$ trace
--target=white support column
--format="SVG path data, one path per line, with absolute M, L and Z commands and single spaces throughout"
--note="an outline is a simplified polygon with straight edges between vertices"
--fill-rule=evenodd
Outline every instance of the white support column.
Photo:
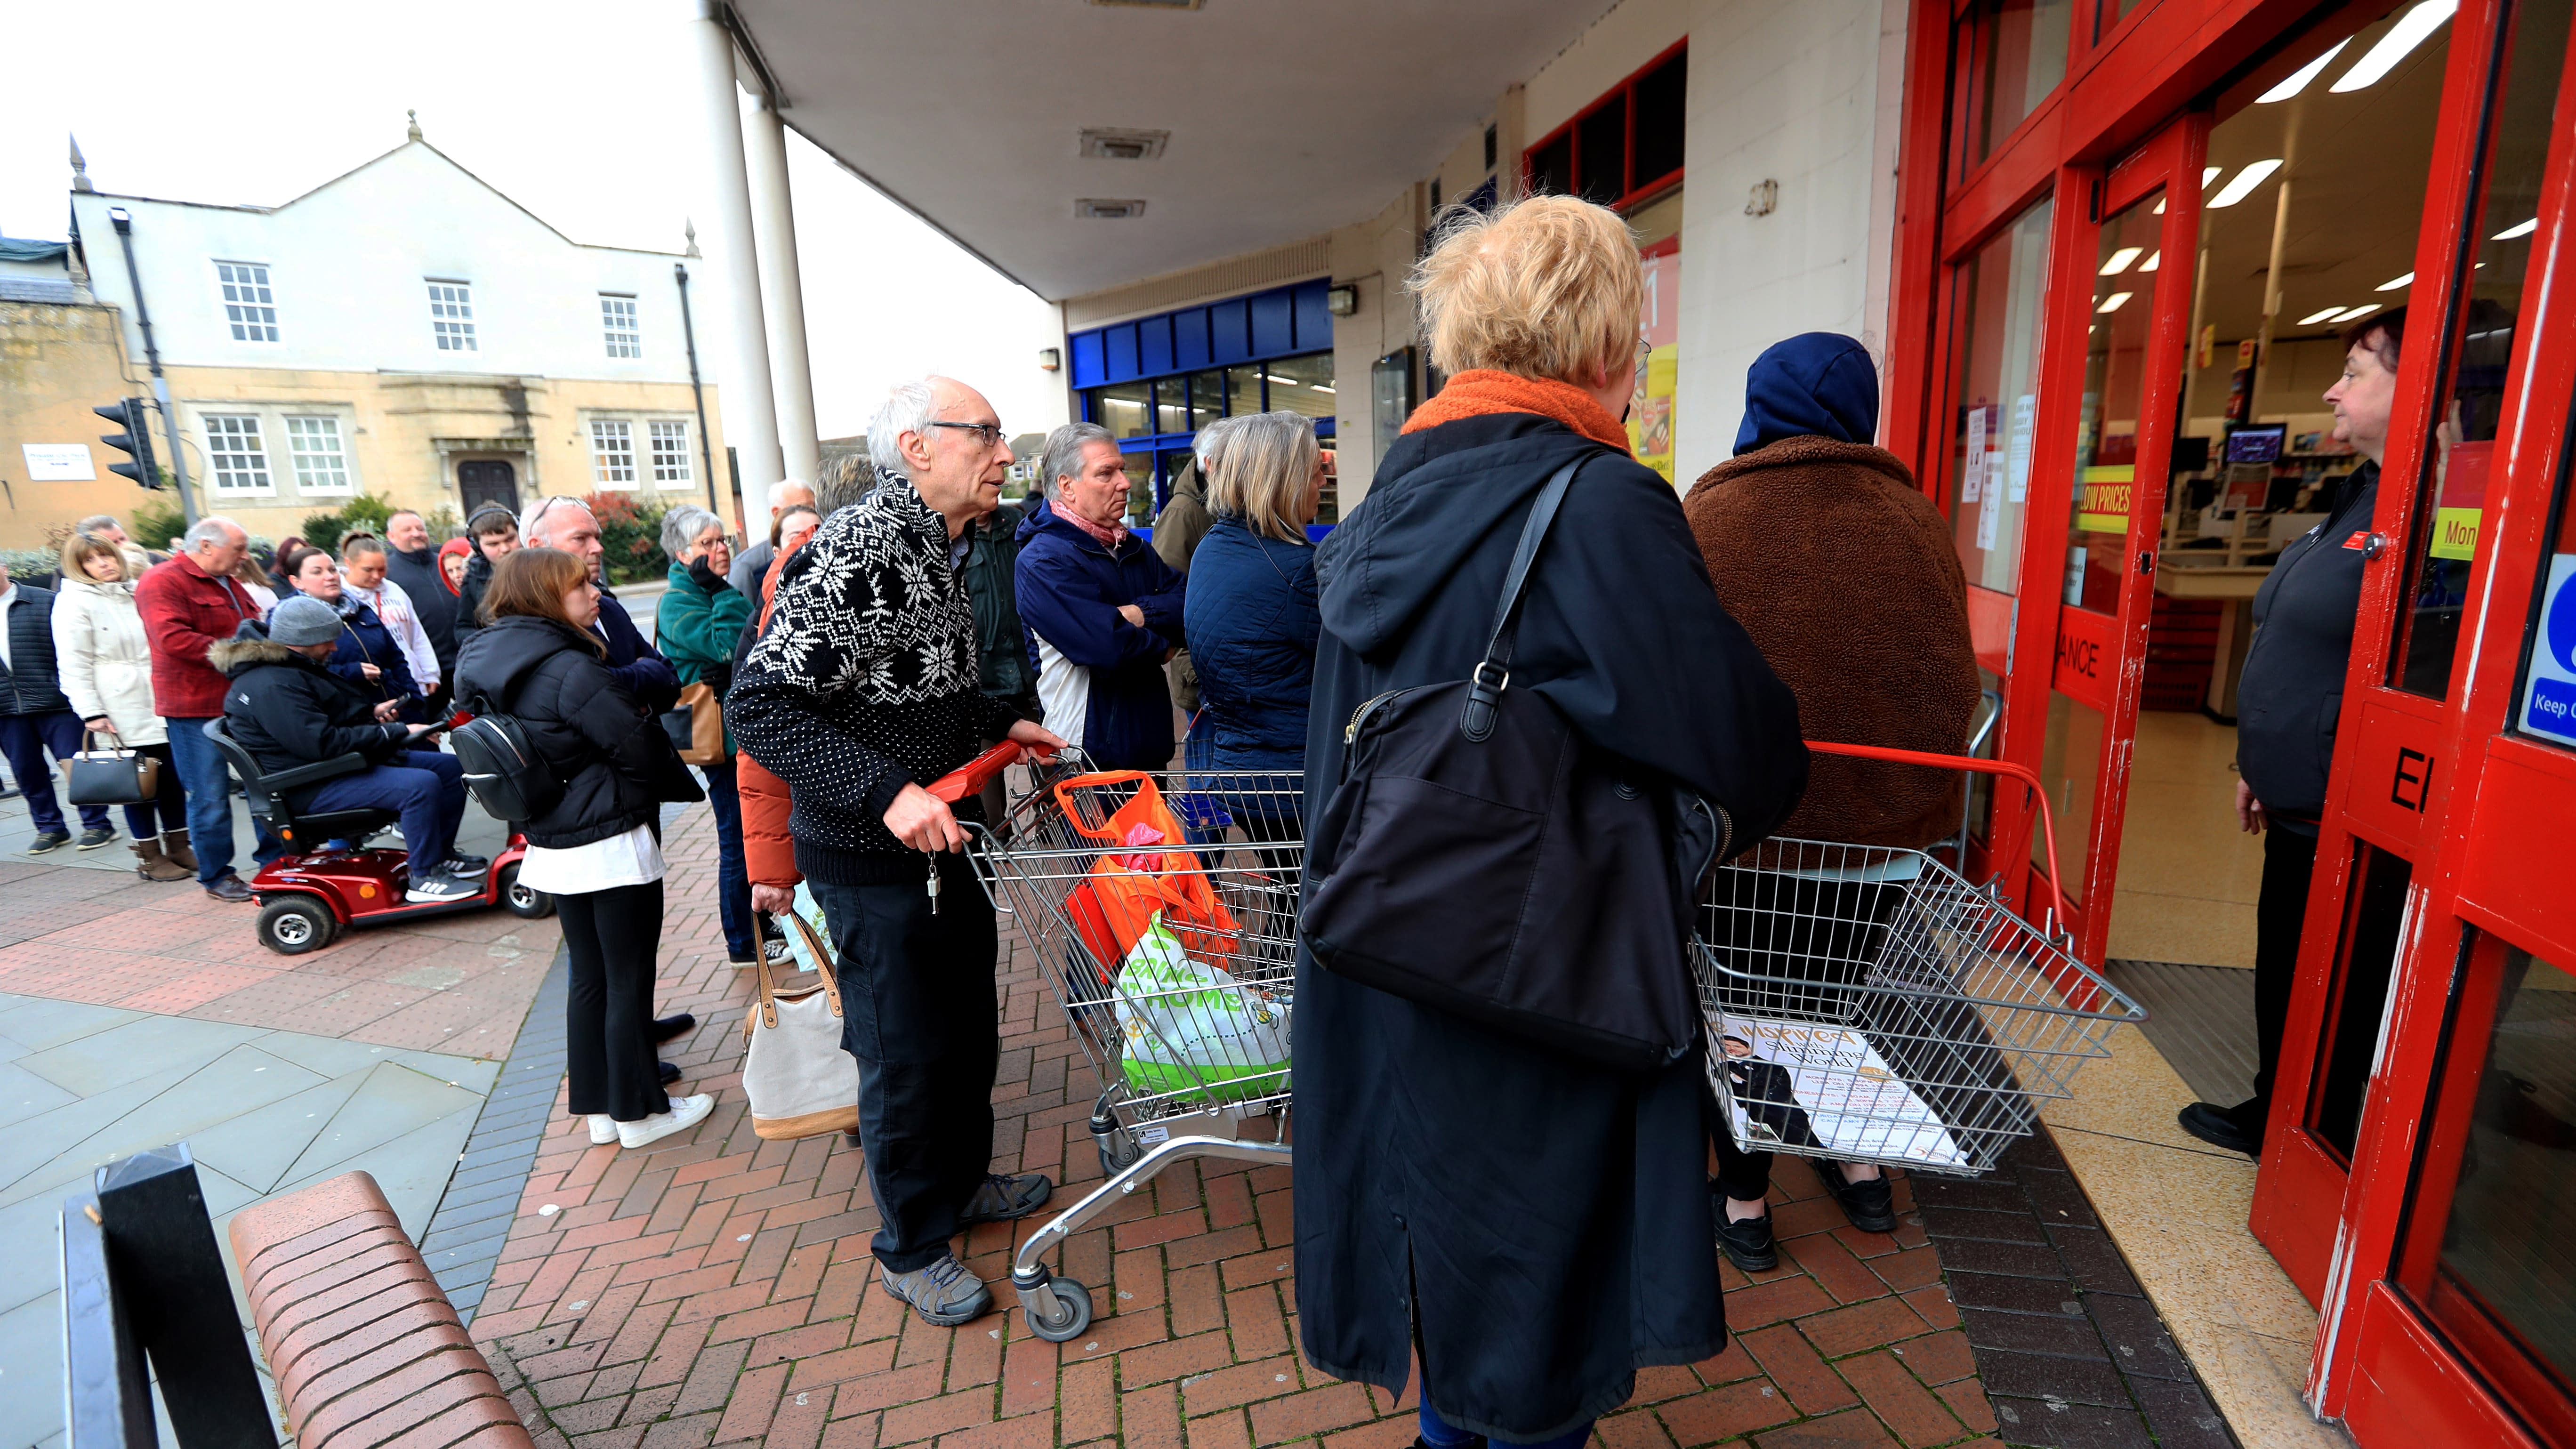
M 777 417 L 786 476 L 815 483 L 821 464 L 801 287 L 801 274 L 782 121 L 768 98 L 755 96 L 746 140 L 750 191 L 759 247 L 758 259 L 768 337 L 768 356 L 776 393 Z
M 700 63 L 701 106 L 712 179 L 714 263 L 705 272 L 718 283 L 708 315 L 726 435 L 739 460 L 745 512 L 765 508 L 766 490 L 785 476 L 763 316 L 761 284 L 737 90 L 733 41 L 710 0 L 701 0 L 689 25 Z

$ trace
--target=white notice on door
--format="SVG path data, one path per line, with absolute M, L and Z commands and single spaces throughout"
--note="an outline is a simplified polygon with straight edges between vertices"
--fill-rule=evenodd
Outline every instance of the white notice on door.
M 2016 399 L 2009 436 L 2006 489 L 2010 503 L 2021 504 L 2026 500 L 2035 417 L 2035 396 L 2025 394 Z
M 1961 503 L 1976 504 L 1982 499 L 1986 456 L 1986 410 L 1982 405 L 1968 408 L 1966 423 L 1966 441 L 1959 495 Z
M 96 478 L 90 452 L 86 444 L 44 444 L 28 443 L 21 446 L 30 481 L 90 481 Z

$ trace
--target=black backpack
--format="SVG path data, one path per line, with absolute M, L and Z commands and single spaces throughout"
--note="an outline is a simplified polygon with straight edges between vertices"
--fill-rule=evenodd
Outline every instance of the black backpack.
M 463 768 L 465 782 L 488 813 L 504 822 L 521 823 L 541 816 L 562 798 L 563 784 L 533 746 L 526 726 L 513 716 L 488 709 L 488 701 L 479 695 L 473 702 L 474 717 L 450 732 L 450 746 Z

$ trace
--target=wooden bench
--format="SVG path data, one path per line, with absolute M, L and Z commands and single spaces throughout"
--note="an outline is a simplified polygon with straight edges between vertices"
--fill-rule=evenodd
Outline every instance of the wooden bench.
M 263 1355 L 276 1382 L 284 1418 L 300 1449 L 366 1449 L 394 1444 L 410 1449 L 533 1449 L 531 1438 L 370 1174 L 354 1172 L 236 1213 L 229 1232 Z

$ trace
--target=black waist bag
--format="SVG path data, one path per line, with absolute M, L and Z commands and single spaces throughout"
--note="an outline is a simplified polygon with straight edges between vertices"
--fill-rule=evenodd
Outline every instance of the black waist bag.
M 1695 882 L 1732 845 L 1722 809 L 1587 746 L 1552 702 L 1508 687 L 1519 600 L 1530 568 L 1581 459 L 1556 472 L 1535 501 L 1507 575 L 1485 657 L 1469 679 L 1393 692 L 1367 701 L 1349 724 L 1342 775 L 1314 828 L 1299 934 L 1318 963 L 1337 975 L 1615 1070 L 1645 1074 L 1698 1052 L 1703 1029 L 1686 952 Z

